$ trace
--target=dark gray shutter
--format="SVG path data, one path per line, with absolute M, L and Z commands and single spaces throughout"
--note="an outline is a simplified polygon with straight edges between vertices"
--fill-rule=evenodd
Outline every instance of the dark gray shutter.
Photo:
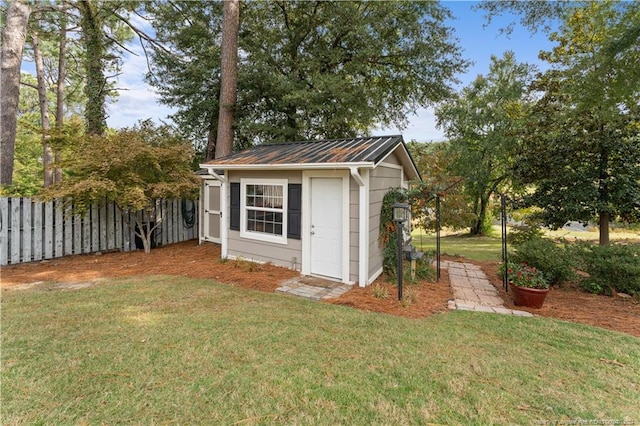
M 230 183 L 230 222 L 229 229 L 234 230 L 240 231 L 240 183 Z
M 301 196 L 302 188 L 302 184 L 288 184 L 288 206 L 287 219 L 288 223 L 287 234 L 287 238 L 297 239 L 301 239 L 301 205 L 302 201 Z

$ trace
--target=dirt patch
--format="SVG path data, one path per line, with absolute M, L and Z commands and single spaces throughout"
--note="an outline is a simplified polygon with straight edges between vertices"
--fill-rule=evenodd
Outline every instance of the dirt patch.
M 45 261 L 3 267 L 0 276 L 1 288 L 8 288 L 18 285 L 39 282 L 74 283 L 90 282 L 103 278 L 115 278 L 139 275 L 169 275 L 203 279 L 210 279 L 233 285 L 265 291 L 274 291 L 282 281 L 298 275 L 295 271 L 266 264 L 256 264 L 247 260 L 227 261 L 220 260 L 220 246 L 213 244 L 199 244 L 195 240 L 170 245 L 155 249 L 146 255 L 142 250 L 131 252 L 115 252 L 98 255 L 92 254 L 71 256 Z
M 244 260 L 226 261 L 220 260 L 220 246 L 213 244 L 198 245 L 197 241 L 189 241 L 155 249 L 149 254 L 139 251 L 124 253 L 109 253 L 101 255 L 79 255 L 46 261 L 3 267 L 0 273 L 0 284 L 1 288 L 32 288 L 42 283 L 53 282 L 62 289 L 71 289 L 92 283 L 102 278 L 114 278 L 131 276 L 160 274 L 214 280 L 231 285 L 263 291 L 272 292 L 285 281 L 299 275 L 294 271 L 268 264 L 260 265 Z M 574 288 L 552 288 L 542 309 L 530 310 L 533 314 L 597 326 L 630 334 L 640 337 L 640 305 L 628 299 L 591 295 Z M 396 286 L 381 277 L 371 286 L 364 288 L 355 287 L 340 297 L 329 300 L 329 303 L 412 318 L 426 317 L 433 314 L 447 311 L 447 301 L 452 298 L 447 271 L 443 269 L 440 283 L 407 284 L 405 288 L 415 301 L 410 304 L 398 302 Z M 476 262 L 466 259 L 445 257 L 449 260 L 478 264 L 503 297 L 506 308 L 514 308 L 509 294 L 504 293 L 501 279 L 497 273 L 498 262 Z M 386 298 L 376 297 L 386 293 Z
M 397 294 L 397 286 L 393 283 L 387 282 L 387 278 L 384 274 L 371 285 L 364 288 L 356 287 L 337 298 L 328 300 L 329 303 L 348 306 L 368 311 L 384 313 L 411 318 L 420 318 L 447 311 L 447 301 L 453 298 L 449 284 L 449 278 L 446 270 L 442 270 L 440 282 L 436 283 L 429 282 L 407 283 L 403 286 L 403 295 L 406 300 L 405 302 L 398 301 Z M 379 297 L 385 295 L 387 297 Z

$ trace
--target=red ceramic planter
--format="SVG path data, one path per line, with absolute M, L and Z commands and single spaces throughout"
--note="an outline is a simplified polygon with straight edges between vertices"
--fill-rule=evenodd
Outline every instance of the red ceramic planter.
M 509 282 L 509 287 L 513 296 L 514 304 L 517 306 L 521 306 L 539 309 L 543 306 L 544 301 L 550 289 L 537 289 L 517 286 Z

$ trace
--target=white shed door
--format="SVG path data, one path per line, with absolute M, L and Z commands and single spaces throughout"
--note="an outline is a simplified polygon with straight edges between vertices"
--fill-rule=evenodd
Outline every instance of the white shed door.
M 342 279 L 342 231 L 343 227 L 342 220 L 343 209 L 342 178 L 311 178 L 311 248 L 310 252 L 311 264 L 310 273 L 318 275 Z
M 213 180 L 209 180 L 205 181 L 204 194 L 204 234 L 203 236 L 204 240 L 220 243 L 220 233 L 221 213 L 220 209 L 221 203 L 220 196 L 221 182 Z

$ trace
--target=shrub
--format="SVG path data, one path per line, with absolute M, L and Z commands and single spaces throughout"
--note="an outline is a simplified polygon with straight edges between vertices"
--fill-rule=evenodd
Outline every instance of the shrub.
M 580 280 L 580 285 L 584 290 L 594 293 L 612 295 L 614 291 L 640 296 L 640 246 L 615 244 L 603 246 L 586 243 L 577 243 L 572 249 L 578 262 L 578 267 L 588 275 Z
M 432 282 L 434 282 L 436 278 L 436 272 L 428 257 L 425 256 L 420 259 L 416 260 L 415 280 L 411 278 L 411 266 L 410 262 L 405 262 L 404 275 L 404 280 L 407 282 L 416 282 L 426 280 Z
M 373 286 L 373 291 L 374 297 L 382 299 L 387 299 L 387 298 L 389 294 L 387 288 L 383 286 L 376 282 Z
M 514 226 L 508 234 L 508 239 L 509 243 L 516 245 L 521 244 L 527 241 L 535 239 L 539 239 L 543 238 L 544 234 L 539 226 L 528 225 L 524 225 Z
M 403 290 L 403 297 L 400 303 L 402 307 L 406 308 L 413 304 L 417 301 L 417 298 L 415 294 L 408 289 Z
M 570 254 L 564 247 L 560 246 L 549 240 L 542 238 L 532 238 L 514 245 L 515 251 L 511 256 L 509 260 L 515 263 L 525 263 L 543 272 L 550 284 L 557 284 L 562 282 L 574 280 L 576 276 L 573 267 L 574 262 Z

